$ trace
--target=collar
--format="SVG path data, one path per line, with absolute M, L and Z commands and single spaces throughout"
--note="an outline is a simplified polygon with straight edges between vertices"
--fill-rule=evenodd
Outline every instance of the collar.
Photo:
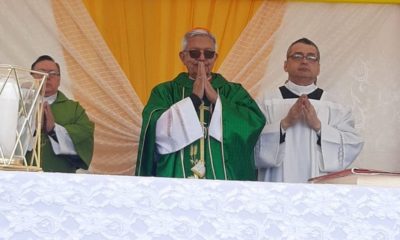
M 307 95 L 316 90 L 317 88 L 317 87 L 314 83 L 307 86 L 304 86 L 298 85 L 294 83 L 289 80 L 284 86 L 292 92 L 299 96 L 303 95 L 303 94 Z
M 45 96 L 45 101 L 49 103 L 47 104 L 51 104 L 50 105 L 55 102 L 57 98 L 57 94 L 58 92 L 50 96 L 46 97 Z

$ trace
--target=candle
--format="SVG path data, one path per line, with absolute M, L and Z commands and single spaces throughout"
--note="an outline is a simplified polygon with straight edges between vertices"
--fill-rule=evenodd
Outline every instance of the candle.
M 18 111 L 19 103 L 18 88 L 16 83 L 14 79 L 9 78 L 7 82 L 5 78 L 0 79 L 0 109 L 1 113 L 0 122 L 0 145 L 3 155 L 2 155 L 0 150 L 0 158 L 10 159 L 11 155 L 13 155 L 13 150 L 16 143 L 16 135 L 18 119 Z

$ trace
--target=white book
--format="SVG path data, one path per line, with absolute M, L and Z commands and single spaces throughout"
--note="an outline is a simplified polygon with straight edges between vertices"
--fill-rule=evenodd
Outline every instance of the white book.
M 390 172 L 377 170 L 365 169 L 353 168 L 351 169 L 347 169 L 337 172 L 330 173 L 326 175 L 313 178 L 309 179 L 308 183 L 340 184 L 349 184 L 369 186 L 395 187 L 400 187 L 400 172 Z

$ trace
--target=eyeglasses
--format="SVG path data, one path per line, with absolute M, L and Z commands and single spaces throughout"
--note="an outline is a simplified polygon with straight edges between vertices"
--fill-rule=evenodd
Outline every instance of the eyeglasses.
M 57 71 L 53 70 L 49 71 L 43 69 L 39 69 L 34 71 L 44 72 L 42 73 L 47 73 L 49 78 L 52 77 L 56 77 L 60 76 L 60 73 Z M 32 74 L 36 77 L 43 77 L 37 74 Z
M 215 54 L 215 51 L 209 50 L 188 50 L 189 54 L 191 58 L 196 59 L 200 58 L 202 52 L 203 52 L 204 58 L 209 59 L 210 59 L 214 58 Z
M 288 57 L 297 62 L 303 61 L 302 60 L 304 59 L 309 62 L 314 63 L 319 61 L 319 60 L 318 56 L 312 54 L 304 55 L 300 53 L 295 53 L 291 55 Z
M 47 72 L 47 73 L 49 77 L 56 77 L 60 76 L 60 73 L 55 71 L 51 71 Z

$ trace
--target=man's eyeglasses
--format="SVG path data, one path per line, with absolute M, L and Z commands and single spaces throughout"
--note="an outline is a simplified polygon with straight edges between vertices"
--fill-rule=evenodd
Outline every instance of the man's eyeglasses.
M 312 54 L 306 55 L 304 55 L 300 53 L 295 53 L 291 55 L 288 57 L 297 62 L 303 61 L 302 60 L 304 59 L 309 62 L 314 63 L 319 61 L 319 60 L 318 56 Z
M 196 59 L 200 58 L 202 52 L 203 52 L 204 58 L 209 59 L 210 59 L 214 58 L 215 54 L 215 51 L 209 50 L 189 50 L 186 52 L 189 52 L 189 56 L 194 59 Z
M 42 73 L 47 73 L 49 78 L 52 77 L 56 77 L 60 76 L 60 73 L 57 71 L 51 70 L 53 71 L 48 71 L 41 69 L 36 70 L 34 71 L 44 72 Z M 33 73 L 35 74 L 31 74 L 35 76 L 33 77 L 37 77 L 38 78 L 43 76 Z
M 60 73 L 55 71 L 51 71 L 47 72 L 47 73 L 49 77 L 56 77 L 60 76 Z

